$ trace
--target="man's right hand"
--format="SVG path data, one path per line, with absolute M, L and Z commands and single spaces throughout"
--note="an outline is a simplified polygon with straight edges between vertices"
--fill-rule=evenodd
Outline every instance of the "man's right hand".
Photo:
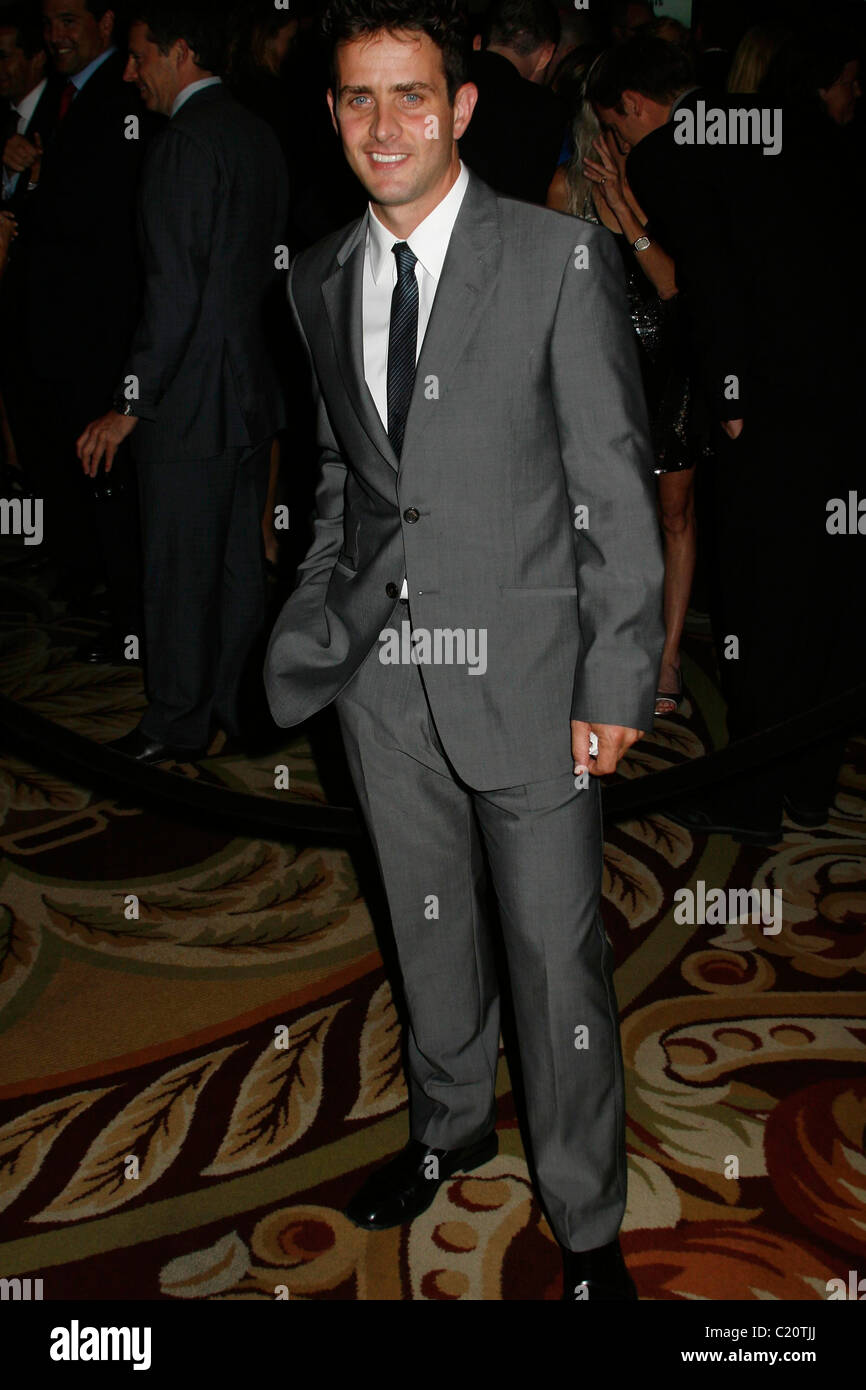
M 3 151 L 3 163 L 11 173 L 20 173 L 29 170 L 40 155 L 40 148 L 24 136 L 17 134 L 10 137 L 7 141 Z

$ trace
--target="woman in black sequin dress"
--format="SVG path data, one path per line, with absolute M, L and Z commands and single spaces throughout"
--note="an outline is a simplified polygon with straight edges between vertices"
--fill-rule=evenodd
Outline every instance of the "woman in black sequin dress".
M 695 567 L 696 535 L 694 504 L 694 468 L 699 459 L 711 456 L 711 447 L 692 404 L 681 319 L 681 310 L 673 261 L 654 240 L 646 218 L 630 191 L 624 172 L 626 149 L 620 149 L 612 133 L 602 133 L 591 107 L 585 106 L 574 124 L 575 153 L 570 161 L 556 172 L 548 197 L 548 206 L 608 227 L 616 236 L 623 258 L 631 315 L 640 350 L 641 367 L 648 406 L 658 482 L 659 510 L 665 545 L 665 614 L 666 636 L 655 711 L 658 716 L 675 712 L 682 697 L 679 650 Z M 636 251 L 633 243 L 643 236 L 650 244 Z

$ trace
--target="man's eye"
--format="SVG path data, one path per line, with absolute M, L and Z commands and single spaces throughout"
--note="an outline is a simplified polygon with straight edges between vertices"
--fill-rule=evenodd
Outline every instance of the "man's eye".
M 405 98 L 408 103 L 415 104 L 421 102 L 421 96 L 417 93 L 406 93 Z

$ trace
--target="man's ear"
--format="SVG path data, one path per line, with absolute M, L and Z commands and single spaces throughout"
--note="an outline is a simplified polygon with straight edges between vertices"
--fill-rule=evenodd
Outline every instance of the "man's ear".
M 338 121 L 337 121 L 333 91 L 328 88 L 327 95 L 327 101 L 331 117 L 333 127 L 337 134 L 340 134 Z
M 630 90 L 626 90 L 622 92 L 621 102 L 621 106 L 623 114 L 630 116 L 640 117 L 646 106 L 646 99 L 641 93 Z
M 116 25 L 115 15 L 112 9 L 108 9 L 99 21 L 98 26 L 101 36 L 108 42 L 112 37 L 114 33 Z
M 455 140 L 459 140 L 465 132 L 469 124 L 478 99 L 478 88 L 474 83 L 468 82 L 461 85 L 456 92 L 453 107 L 454 118 L 453 125 L 453 135 Z
M 538 51 L 538 58 L 534 67 L 534 75 L 538 75 L 546 70 L 556 50 L 556 46 L 551 42 L 546 42 Z

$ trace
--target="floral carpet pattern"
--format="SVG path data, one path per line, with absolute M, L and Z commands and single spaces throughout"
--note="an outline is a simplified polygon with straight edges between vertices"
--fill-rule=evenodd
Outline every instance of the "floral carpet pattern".
M 350 853 L 243 837 L 122 804 L 5 754 L 0 759 L 0 1277 L 42 1277 L 45 1299 L 261 1300 L 265 1299 L 438 1300 L 558 1299 L 561 1277 L 558 1250 L 531 1187 L 507 1058 L 499 1057 L 499 1155 L 480 1170 L 443 1183 L 431 1208 L 408 1228 L 373 1234 L 356 1229 L 340 1211 L 365 1175 L 406 1141 L 407 1112 L 397 1013 Z M 788 823 L 777 846 L 741 847 L 725 836 L 695 837 L 658 813 L 607 828 L 603 919 L 615 948 L 627 1087 L 629 1190 L 621 1244 L 642 1299 L 826 1300 L 828 1281 L 866 1273 L 866 1007 L 866 739 L 852 738 L 832 820 L 812 833 Z M 103 743 L 133 727 L 144 705 L 140 672 L 78 663 L 73 650 L 89 630 L 12 563 L 0 580 L 6 603 L 0 634 L 0 693 L 67 728 Z M 631 754 L 623 775 L 636 777 L 693 758 L 722 741 L 722 719 L 706 637 L 691 634 L 684 662 L 688 699 Z M 213 756 L 182 774 L 267 796 L 325 800 L 304 732 L 288 731 L 282 749 L 259 759 Z M 752 921 L 684 926 L 674 916 L 674 892 L 702 881 L 709 888 L 781 889 L 783 928 L 774 936 Z M 275 791 L 274 762 L 289 766 L 291 793 Z

